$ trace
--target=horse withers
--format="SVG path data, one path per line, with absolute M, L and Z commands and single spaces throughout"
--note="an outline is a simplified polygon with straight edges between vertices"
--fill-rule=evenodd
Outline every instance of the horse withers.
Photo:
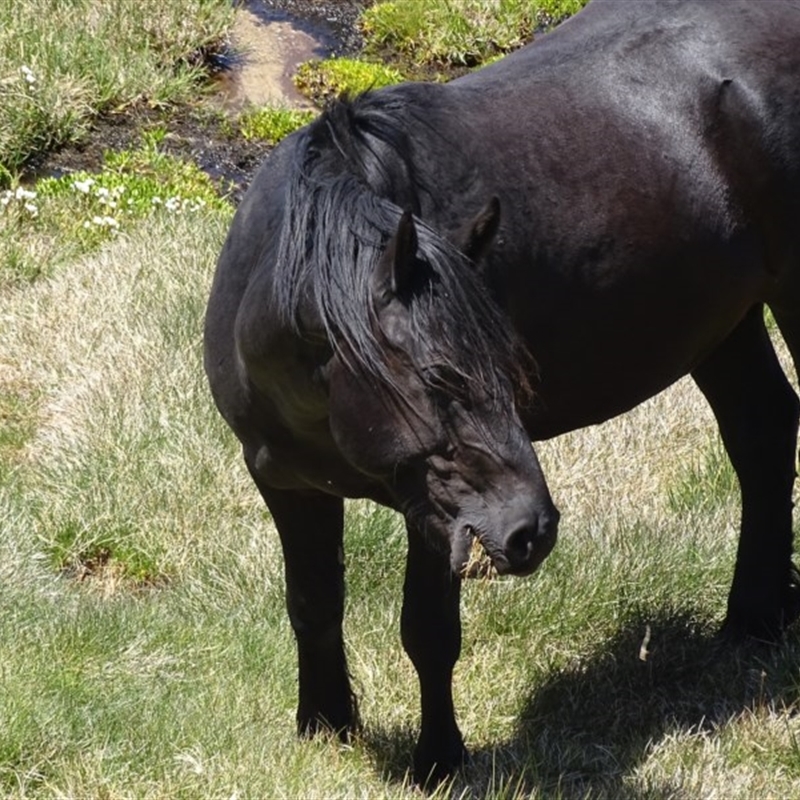
M 764 324 L 763 307 L 769 306 L 796 363 L 800 355 L 800 8 L 799 0 L 594 0 L 586 9 L 526 49 L 447 85 L 405 84 L 337 102 L 309 126 L 286 139 L 264 163 L 237 212 L 217 267 L 205 324 L 206 370 L 218 408 L 242 443 L 246 464 L 273 517 L 284 552 L 288 610 L 297 640 L 299 667 L 298 727 L 303 734 L 329 728 L 346 736 L 358 723 L 343 647 L 343 498 L 367 497 L 401 512 L 406 519 L 408 551 L 401 626 L 403 643 L 420 677 L 422 728 L 413 759 L 417 781 L 441 780 L 466 756 L 451 700 L 451 674 L 460 649 L 459 588 L 471 541 L 478 538 L 501 573 L 525 575 L 537 567 L 555 544 L 558 518 L 530 442 L 611 418 L 691 373 L 713 409 L 742 490 L 742 528 L 724 630 L 730 636 L 774 637 L 799 614 L 798 585 L 792 563 L 792 495 L 799 403 L 778 362 Z

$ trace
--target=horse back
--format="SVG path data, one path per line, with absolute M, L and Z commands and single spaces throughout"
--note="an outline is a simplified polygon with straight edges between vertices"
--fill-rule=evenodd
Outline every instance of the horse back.
M 488 190 L 499 195 L 504 220 L 488 272 L 495 277 L 499 295 L 549 381 L 540 388 L 550 409 L 529 423 L 536 439 L 607 418 L 628 409 L 691 370 L 733 330 L 752 305 L 790 294 L 796 304 L 800 253 L 800 3 L 793 1 L 706 0 L 702 2 L 594 0 L 586 9 L 540 40 L 494 65 L 451 84 L 449 90 L 468 113 L 474 141 L 485 145 L 472 153 Z M 594 399 L 591 409 L 585 408 L 581 396 L 589 391 Z

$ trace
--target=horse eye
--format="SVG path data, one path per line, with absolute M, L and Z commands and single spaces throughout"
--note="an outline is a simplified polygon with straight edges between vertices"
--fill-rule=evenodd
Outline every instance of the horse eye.
M 454 399 L 460 402 L 466 402 L 470 395 L 468 379 L 464 374 L 448 366 L 437 366 L 426 370 L 426 380 L 432 391 L 449 399 Z

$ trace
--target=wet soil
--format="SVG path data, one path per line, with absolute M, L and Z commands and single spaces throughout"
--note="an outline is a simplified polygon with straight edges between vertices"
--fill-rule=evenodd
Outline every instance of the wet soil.
M 291 21 L 299 28 L 315 36 L 323 35 L 331 49 L 331 55 L 343 55 L 357 52 L 363 46 L 363 41 L 358 31 L 356 23 L 359 15 L 365 8 L 373 4 L 374 0 L 258 0 L 258 3 L 247 3 L 248 7 L 258 14 L 266 21 Z
M 157 127 L 168 132 L 160 148 L 171 154 L 193 160 L 212 177 L 220 189 L 237 201 L 242 195 L 258 166 L 271 148 L 263 142 L 245 140 L 230 123 L 230 117 L 249 102 L 260 104 L 271 101 L 300 105 L 305 101 L 294 91 L 290 77 L 297 64 L 309 58 L 357 53 L 362 43 L 356 24 L 359 13 L 373 0 L 247 0 L 239 4 L 232 40 L 195 56 L 207 68 L 208 84 L 198 87 L 198 101 L 193 105 L 156 109 L 143 105 L 97 118 L 82 142 L 40 156 L 29 165 L 29 176 L 61 175 L 80 170 L 95 171 L 101 169 L 104 151 L 135 148 L 141 141 L 142 132 Z

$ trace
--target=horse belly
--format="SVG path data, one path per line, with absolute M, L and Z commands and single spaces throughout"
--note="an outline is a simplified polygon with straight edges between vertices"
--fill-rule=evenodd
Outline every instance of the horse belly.
M 533 439 L 543 439 L 609 419 L 627 411 L 692 371 L 728 336 L 752 306 L 762 300 L 769 277 L 759 260 L 737 265 L 719 256 L 708 263 L 690 262 L 674 269 L 662 268 L 661 277 L 642 282 L 635 280 L 586 295 L 585 288 L 565 287 L 559 291 L 539 293 L 524 310 L 512 313 L 538 367 L 535 402 L 524 416 L 524 424 Z

